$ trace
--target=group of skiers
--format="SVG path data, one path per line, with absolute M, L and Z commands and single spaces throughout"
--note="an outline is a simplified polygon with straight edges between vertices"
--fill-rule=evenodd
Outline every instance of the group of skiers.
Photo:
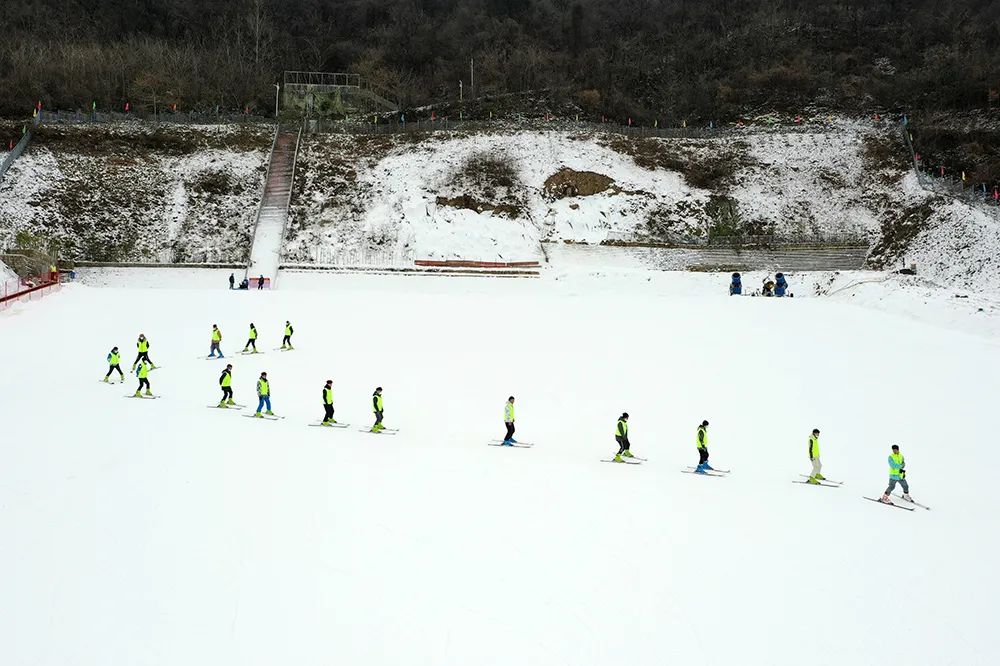
M 783 273 L 780 272 L 775 274 L 773 281 L 769 275 L 763 279 L 760 295 L 766 297 L 784 297 L 791 294 L 787 293 L 788 286 L 787 281 Z M 742 295 L 743 288 L 741 274 L 735 271 L 731 277 L 731 282 L 729 288 L 729 295 Z
M 249 290 L 250 281 L 248 277 L 244 277 L 244 278 L 237 287 L 235 284 L 235 274 L 231 273 L 229 277 L 229 290 Z M 262 291 L 266 283 L 264 275 L 260 275 L 258 279 L 257 289 Z
M 153 397 L 147 375 L 156 367 L 149 357 L 150 344 L 144 334 L 140 334 L 137 343 L 137 355 L 132 367 L 140 382 L 133 397 Z M 888 459 L 890 479 L 889 484 L 879 501 L 892 504 L 890 497 L 897 484 L 901 486 L 904 500 L 912 503 L 906 478 L 905 461 L 897 445 L 893 445 Z M 703 420 L 696 429 L 696 449 L 698 453 L 698 463 L 694 470 L 695 474 L 706 474 L 715 470 L 709 463 L 708 436 L 709 421 Z M 827 479 L 822 474 L 819 440 L 821 430 L 813 429 L 808 439 L 808 456 L 812 467 L 806 483 L 819 485 Z M 634 458 L 628 436 L 629 413 L 622 413 L 617 422 L 614 436 L 619 448 L 612 461 L 622 463 L 627 458 Z M 258 403 L 254 417 L 273 416 L 270 385 L 266 372 L 261 372 L 256 385 Z M 505 430 L 501 446 L 515 446 L 515 398 L 511 395 L 504 404 L 503 418 Z M 232 383 L 233 365 L 228 363 L 217 381 L 223 393 L 218 408 L 228 408 L 235 405 Z M 322 390 L 323 417 L 320 425 L 330 427 L 338 423 L 334 418 L 333 395 L 333 380 L 326 380 Z M 386 429 L 382 423 L 384 412 L 382 389 L 379 385 L 372 394 L 372 409 L 376 419 L 370 431 L 377 433 Z M 124 375 L 120 366 L 120 354 L 117 346 L 106 356 L 110 368 L 102 381 L 108 382 L 112 373 L 117 371 L 124 382 Z M 213 324 L 210 358 L 218 351 L 218 358 L 222 358 L 221 344 L 222 336 L 218 326 Z M 259 353 L 256 348 L 257 330 L 252 322 L 249 337 L 243 353 Z M 287 320 L 281 349 L 292 349 L 291 340 L 293 328 Z
M 225 358 L 221 349 L 222 335 L 221 331 L 217 325 L 213 323 L 211 335 L 210 352 L 207 358 Z M 250 322 L 248 339 L 241 353 L 259 353 L 256 344 L 258 333 L 254 323 Z M 294 349 L 291 340 L 294 330 L 290 322 L 286 321 L 280 350 L 290 350 Z
M 891 504 L 891 494 L 897 484 L 903 489 L 902 499 L 908 502 L 913 502 L 906 479 L 905 462 L 898 445 L 892 445 L 888 459 L 889 467 L 889 484 L 879 500 L 883 503 Z M 821 473 L 822 467 L 819 444 L 820 429 L 813 429 L 808 439 L 808 455 L 812 468 L 806 483 L 813 485 L 819 485 L 827 479 Z M 698 426 L 696 432 L 696 448 L 698 455 L 698 463 L 694 470 L 695 474 L 707 474 L 715 469 L 709 464 L 708 437 L 707 430 L 710 423 L 704 419 Z M 628 436 L 628 413 L 623 413 L 618 419 L 615 431 L 615 440 L 619 446 L 618 451 L 613 458 L 613 462 L 622 463 L 628 458 L 636 458 L 631 451 Z M 510 422 L 508 426 L 509 435 L 513 433 L 513 396 L 510 400 Z

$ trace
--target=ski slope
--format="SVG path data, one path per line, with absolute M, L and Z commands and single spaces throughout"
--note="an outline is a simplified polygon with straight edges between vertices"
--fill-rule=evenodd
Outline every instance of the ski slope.
M 0 364 L 6 376 L 0 410 L 0 663 L 12 665 L 325 664 L 421 665 L 796 664 L 993 664 L 997 498 L 989 477 L 999 461 L 991 415 L 1000 384 L 1000 349 L 994 340 L 829 298 L 727 298 L 724 276 L 579 272 L 534 280 L 369 276 L 284 276 L 280 292 L 227 292 L 217 274 L 159 289 L 79 285 L 0 315 Z M 250 404 L 259 371 L 269 372 L 277 421 L 259 421 L 214 409 L 223 361 L 205 361 L 212 323 L 220 326 L 238 403 Z M 102 386 L 106 353 L 118 344 L 127 370 L 139 331 L 151 340 L 153 401 L 126 399 L 137 384 Z M 910 513 L 863 501 L 886 487 L 888 448 L 903 447 L 912 495 L 934 509 Z M 679 472 L 696 461 L 694 434 L 700 420 L 709 419 L 711 463 L 734 471 L 729 478 L 701 478 Z M 629 411 L 633 451 L 649 460 L 640 467 L 600 463 L 617 449 L 611 435 L 620 412 Z M 790 483 L 809 470 L 805 438 L 820 427 L 824 473 L 843 488 L 816 488 Z M 485 445 L 502 434 L 502 404 L 511 393 L 517 397 L 517 437 L 538 446 L 509 450 Z M 331 431 L 306 426 L 321 417 L 320 391 L 327 378 L 334 380 L 336 417 L 355 427 Z M 370 396 L 376 385 L 384 387 L 386 425 L 401 428 L 395 437 L 358 432 L 372 423 Z M 262 356 L 239 356 L 250 320 L 257 325 Z M 276 352 L 285 319 L 295 326 L 294 352 Z

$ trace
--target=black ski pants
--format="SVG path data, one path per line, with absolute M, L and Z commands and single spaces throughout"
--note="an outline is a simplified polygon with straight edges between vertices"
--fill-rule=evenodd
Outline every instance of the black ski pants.
M 147 378 L 139 378 L 139 385 L 137 390 L 141 391 L 144 386 L 147 390 L 151 390 L 150 384 Z
M 113 371 L 117 371 L 120 375 L 123 381 L 124 379 L 124 375 L 121 369 L 119 364 L 115 364 L 110 366 L 107 374 L 105 378 L 109 378 Z
M 513 437 L 515 431 L 515 427 L 513 422 L 506 422 L 506 432 L 504 440 L 511 440 Z
M 222 399 L 225 400 L 229 399 L 233 399 L 233 391 L 231 386 L 222 386 L 223 395 Z
M 619 455 L 625 451 L 629 450 L 630 444 L 628 440 L 627 436 L 622 436 L 616 435 L 615 438 L 616 441 L 619 445 L 619 449 L 618 453 Z
M 324 403 L 323 407 L 325 412 L 324 418 L 324 422 L 333 420 L 334 413 L 334 409 L 332 404 L 328 404 Z
M 133 368 L 141 361 L 139 360 L 144 360 L 152 365 L 153 365 L 152 361 L 148 358 L 148 352 L 138 352 L 137 356 L 133 364 Z
M 255 338 L 253 339 L 248 339 L 244 349 L 248 349 L 251 347 L 256 351 L 257 351 L 256 344 L 256 340 Z
M 375 421 L 375 425 L 377 425 L 381 424 L 383 417 L 383 412 L 381 411 L 376 411 L 375 414 L 376 419 Z
M 703 448 L 699 447 L 698 449 L 699 457 L 699 465 L 703 464 L 707 462 L 709 458 L 709 453 L 707 447 Z

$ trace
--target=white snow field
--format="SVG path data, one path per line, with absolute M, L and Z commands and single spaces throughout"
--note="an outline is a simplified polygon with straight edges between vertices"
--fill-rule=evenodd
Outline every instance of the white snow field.
M 7 665 L 345 664 L 402 665 L 837 664 L 982 665 L 995 663 L 997 517 L 995 403 L 1000 387 L 1000 351 L 995 338 L 964 333 L 831 298 L 726 298 L 726 276 L 579 272 L 528 280 L 426 277 L 285 275 L 277 292 L 227 292 L 224 273 L 202 275 L 191 284 L 154 289 L 69 285 L 62 292 L 0 314 L 0 365 L 4 370 L 0 425 L 0 663 Z M 269 372 L 278 422 L 242 418 L 250 411 L 215 411 L 222 361 L 205 361 L 212 323 L 220 324 L 238 402 L 251 405 L 258 372 Z M 102 386 L 107 351 L 118 344 L 127 371 L 139 331 L 151 340 L 153 400 L 125 400 L 136 384 Z M 909 512 L 868 502 L 886 487 L 889 445 L 901 444 L 913 496 L 933 509 Z M 712 464 L 733 471 L 729 478 L 703 478 L 679 472 L 696 461 L 695 427 L 708 418 Z M 809 470 L 805 439 L 819 426 L 825 475 L 846 485 L 816 488 L 791 483 Z M 637 466 L 600 463 L 616 451 L 612 430 L 621 411 L 629 411 L 633 451 L 649 460 Z M 502 434 L 502 407 L 511 393 L 517 398 L 517 437 L 536 447 L 505 449 L 485 445 Z M 327 378 L 334 380 L 336 417 L 354 425 L 341 431 L 307 427 L 321 417 L 320 391 Z M 358 432 L 371 424 L 370 394 L 377 384 L 384 388 L 386 424 L 401 430 L 392 436 Z M 257 324 L 263 356 L 239 356 L 250 320 Z M 285 319 L 295 326 L 295 352 L 276 352 Z

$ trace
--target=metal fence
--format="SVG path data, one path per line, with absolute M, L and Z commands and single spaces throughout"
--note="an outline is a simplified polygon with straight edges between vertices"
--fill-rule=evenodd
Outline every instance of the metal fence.
M 406 134 L 436 132 L 524 131 L 543 130 L 572 131 L 596 131 L 619 134 L 631 137 L 668 138 L 679 139 L 707 139 L 730 138 L 752 133 L 807 133 L 822 130 L 822 126 L 812 125 L 693 127 L 655 127 L 606 123 L 572 119 L 530 120 L 469 120 L 444 117 L 438 119 L 410 121 L 395 119 L 389 122 L 369 122 L 356 118 L 344 120 L 305 119 L 306 131 L 310 133 L 339 133 L 377 135 L 390 134 Z
M 59 273 L 48 273 L 46 274 L 24 277 L 17 280 L 9 280 L 0 282 L 0 309 L 3 309 L 17 302 L 39 298 L 60 287 Z
M 30 142 L 32 135 L 31 129 L 24 132 L 20 140 L 15 146 L 4 158 L 0 164 L 0 181 L 1 183 L 6 173 L 15 161 L 24 151 Z
M 414 265 L 412 258 L 405 258 L 396 254 L 393 250 L 383 249 L 376 250 L 364 249 L 336 250 L 325 247 L 315 247 L 308 250 L 309 260 L 285 259 L 282 264 L 309 264 L 326 267 L 349 268 L 399 268 L 410 267 Z

